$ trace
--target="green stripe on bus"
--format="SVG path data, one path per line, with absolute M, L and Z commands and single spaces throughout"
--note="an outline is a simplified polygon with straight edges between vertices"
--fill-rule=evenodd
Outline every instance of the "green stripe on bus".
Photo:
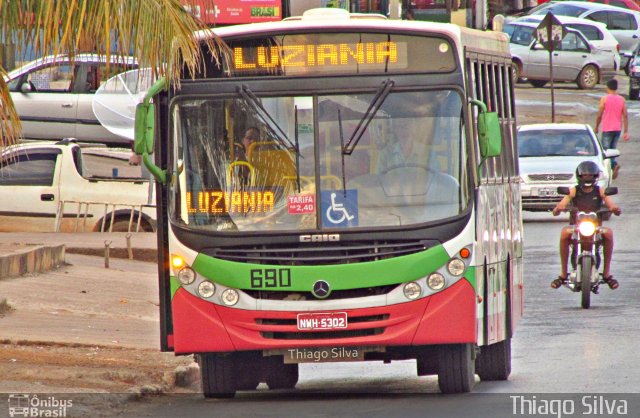
M 175 276 L 171 276 L 170 279 L 170 286 L 171 298 L 173 298 L 178 289 L 181 287 L 181 283 L 179 281 Z
M 309 291 L 317 280 L 326 280 L 333 290 L 341 290 L 397 284 L 421 278 L 443 266 L 450 258 L 443 246 L 439 245 L 419 253 L 376 261 L 336 265 L 302 266 L 262 265 L 221 260 L 202 254 L 197 256 L 192 267 L 195 271 L 215 282 L 232 288 L 247 289 L 302 291 Z

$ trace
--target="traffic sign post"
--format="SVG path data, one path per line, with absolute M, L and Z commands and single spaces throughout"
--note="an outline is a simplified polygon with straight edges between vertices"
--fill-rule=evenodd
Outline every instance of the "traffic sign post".
M 539 24 L 534 33 L 536 39 L 549 53 L 549 60 L 551 92 L 552 116 L 552 123 L 555 123 L 555 109 L 554 90 L 553 67 L 553 53 L 560 44 L 566 33 L 565 29 L 561 22 L 551 13 L 549 12 Z

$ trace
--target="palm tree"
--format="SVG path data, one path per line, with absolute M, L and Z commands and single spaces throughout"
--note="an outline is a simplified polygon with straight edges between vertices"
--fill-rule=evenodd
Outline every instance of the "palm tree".
M 206 28 L 186 9 L 213 10 L 213 0 L 0 0 L 0 38 L 4 42 L 10 40 L 15 42 L 17 56 L 23 56 L 27 46 L 31 47 L 37 56 L 65 53 L 71 55 L 81 52 L 97 52 L 106 55 L 135 55 L 141 67 L 158 68 L 158 76 L 167 76 L 171 82 L 177 80 L 179 69 L 172 64 L 180 57 L 192 72 L 200 65 L 202 57 L 198 43 L 193 36 L 194 31 Z M 20 125 L 4 78 L 6 70 L 0 61 L 0 146 L 16 143 L 20 136 Z M 217 51 L 216 40 L 208 46 L 213 52 Z

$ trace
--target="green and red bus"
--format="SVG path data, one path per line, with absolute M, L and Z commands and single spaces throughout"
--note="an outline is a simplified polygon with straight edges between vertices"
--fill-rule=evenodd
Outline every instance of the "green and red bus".
M 523 313 L 522 228 L 511 61 L 506 35 L 439 23 L 396 21 L 350 14 L 345 10 L 325 9 L 306 12 L 302 18 L 209 30 L 196 34 L 202 42 L 217 36 L 227 47 L 213 53 L 204 46 L 205 62 L 193 77 L 185 74 L 177 86 L 158 81 L 138 110 L 135 148 L 158 179 L 157 186 L 161 349 L 181 355 L 195 354 L 201 368 L 203 393 L 208 397 L 228 397 L 266 382 L 270 389 L 293 388 L 298 380 L 298 365 L 305 362 L 417 360 L 417 375 L 437 375 L 442 393 L 470 392 L 476 373 L 483 380 L 507 380 L 511 369 L 511 339 Z M 251 129 L 254 141 L 243 144 L 244 134 Z

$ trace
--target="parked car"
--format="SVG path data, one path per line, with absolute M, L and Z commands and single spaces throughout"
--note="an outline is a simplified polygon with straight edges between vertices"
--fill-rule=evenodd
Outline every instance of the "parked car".
M 6 80 L 15 106 L 22 123 L 23 137 L 29 139 L 40 139 L 59 140 L 70 137 L 76 138 L 80 141 L 102 143 L 113 145 L 129 146 L 129 139 L 113 134 L 103 127 L 95 117 L 92 107 L 92 96 L 103 82 L 121 72 L 137 68 L 137 63 L 133 57 L 111 56 L 108 67 L 106 56 L 91 54 L 75 55 L 73 62 L 68 56 L 48 56 L 31 62 L 10 72 Z
M 46 141 L 33 141 L 29 143 L 22 143 L 4 148 L 0 154 L 0 199 L 3 203 L 0 215 L 0 232 L 54 232 L 129 231 L 142 230 L 151 232 L 155 230 L 156 210 L 150 202 L 149 179 L 142 178 L 140 169 L 137 176 L 125 177 L 124 169 L 120 174 L 117 168 L 123 162 L 115 162 L 112 149 L 106 147 L 100 152 L 95 150 L 89 158 L 78 144 L 72 141 L 64 140 L 58 142 Z M 90 157 L 96 164 L 95 175 L 85 163 Z M 130 152 L 123 152 L 127 157 Z
M 551 211 L 562 198 L 557 192 L 557 186 L 574 186 L 577 182 L 575 175 L 576 168 L 582 161 L 593 161 L 602 169 L 598 181 L 599 187 L 608 187 L 612 180 L 611 158 L 619 156 L 620 152 L 616 149 L 604 150 L 591 127 L 586 124 L 553 123 L 551 124 L 541 124 L 523 125 L 518 128 L 518 146 L 523 210 L 532 211 Z
M 613 56 L 615 64 L 614 68 L 617 70 L 621 69 L 619 52 L 620 50 L 620 44 L 607 28 L 605 24 L 586 19 L 563 16 L 556 16 L 560 23 L 566 27 L 580 31 L 591 44 L 601 50 L 610 52 Z M 530 44 L 535 30 L 544 18 L 541 14 L 532 16 L 526 16 L 511 22 L 504 26 L 503 31 L 510 35 L 510 42 L 521 44 Z
M 601 81 L 613 78 L 616 74 L 614 53 L 601 50 L 590 44 L 581 32 L 568 28 L 565 35 L 553 53 L 553 81 L 576 82 L 579 88 L 584 89 L 592 88 Z M 534 87 L 543 87 L 550 80 L 550 69 L 549 52 L 539 43 L 534 38 L 529 45 L 521 45 L 513 42 L 509 44 L 515 69 L 514 74 L 515 79 L 526 78 Z
M 629 67 L 629 100 L 638 100 L 640 93 L 640 43 L 636 48 L 630 60 Z
M 556 16 L 568 16 L 584 18 L 606 24 L 608 29 L 620 44 L 621 63 L 622 68 L 626 68 L 633 51 L 640 40 L 640 12 L 599 3 L 580 1 L 561 1 L 545 3 L 531 10 L 528 15 L 545 15 L 550 11 Z
M 638 11 L 640 12 L 640 5 L 634 0 L 586 0 L 591 2 L 605 4 L 612 6 L 620 7 L 620 8 Z

